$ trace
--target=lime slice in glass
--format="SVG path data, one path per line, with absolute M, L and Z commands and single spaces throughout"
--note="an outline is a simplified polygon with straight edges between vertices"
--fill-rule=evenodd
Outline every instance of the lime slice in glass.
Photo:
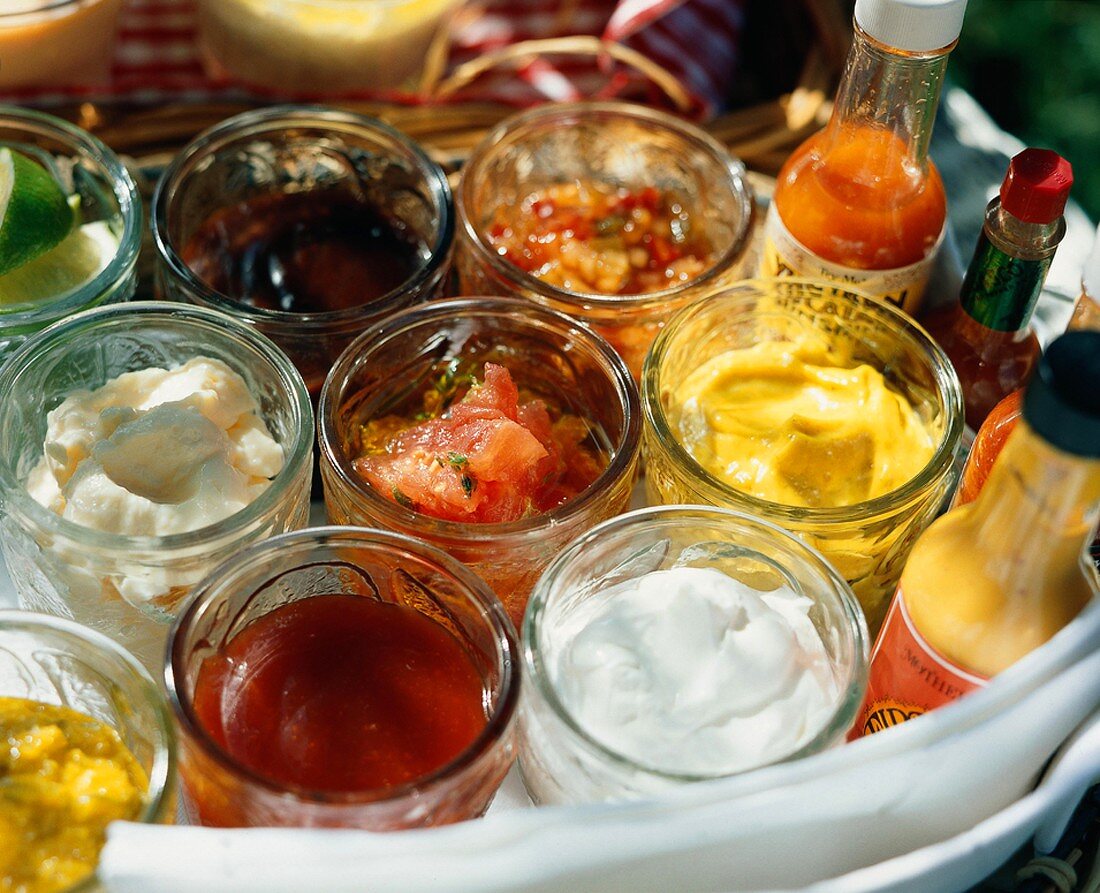
M 105 268 L 118 251 L 119 240 L 106 222 L 97 222 L 82 226 L 74 231 L 57 246 L 0 278 L 0 305 L 55 299 L 87 283 Z
M 60 185 L 45 168 L 22 154 L 3 148 L 0 152 L 0 276 L 7 274 L 51 250 L 69 235 L 75 224 L 74 209 Z

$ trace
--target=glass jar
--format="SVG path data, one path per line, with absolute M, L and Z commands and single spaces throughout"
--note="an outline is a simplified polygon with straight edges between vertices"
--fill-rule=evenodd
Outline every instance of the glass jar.
M 530 592 L 541 571 L 566 542 L 588 528 L 627 509 L 637 470 L 640 438 L 640 416 L 636 388 L 624 364 L 605 341 L 563 315 L 513 299 L 478 298 L 437 302 L 392 316 L 355 342 L 338 361 L 324 387 L 319 412 L 319 440 L 326 506 L 332 523 L 386 528 L 422 538 L 468 565 L 494 589 L 518 627 Z M 552 511 L 506 523 L 466 523 L 437 519 L 410 509 L 377 492 L 354 470 L 351 452 L 361 426 L 384 414 L 419 386 L 428 387 L 440 366 L 457 357 L 476 365 L 488 361 L 506 365 L 520 389 L 586 421 L 608 464 L 596 479 L 576 496 Z
M 763 765 L 801 758 L 840 743 L 856 717 L 866 686 L 868 635 L 864 619 L 850 588 L 822 556 L 792 535 L 766 521 L 726 509 L 697 506 L 669 506 L 637 510 L 605 522 L 572 541 L 545 571 L 533 592 L 523 627 L 524 661 L 527 683 L 521 709 L 520 734 L 520 768 L 529 793 L 537 804 L 613 801 L 660 795 L 685 784 L 729 776 L 669 771 L 632 759 L 601 742 L 565 705 L 551 663 L 579 629 L 569 624 L 587 602 L 600 599 L 607 589 L 653 572 L 678 568 L 708 568 L 717 570 L 763 594 L 784 586 L 813 602 L 807 616 L 819 634 L 836 681 L 836 699 L 830 713 L 803 743 L 773 753 Z M 729 622 L 724 618 L 715 618 L 716 630 Z
M 194 585 L 214 566 L 252 542 L 307 524 L 313 440 L 312 409 L 300 375 L 275 345 L 240 322 L 206 309 L 152 302 L 137 302 L 91 310 L 50 328 L 19 348 L 0 373 L 0 494 L 4 510 L 0 520 L 0 543 L 22 607 L 75 619 L 121 642 L 148 667 L 160 667 L 170 622 Z M 73 523 L 40 504 L 28 492 L 27 477 L 42 458 L 48 414 L 74 391 L 95 389 L 123 373 L 155 367 L 171 368 L 199 355 L 221 360 L 243 377 L 272 436 L 283 448 L 284 466 L 267 489 L 243 509 L 221 521 L 190 532 L 159 537 L 112 534 Z
M 447 277 L 453 228 L 451 193 L 444 172 L 414 143 L 389 126 L 374 119 L 323 107 L 285 106 L 248 112 L 234 117 L 201 134 L 176 157 L 159 182 L 153 201 L 153 230 L 158 253 L 157 284 L 162 298 L 187 301 L 220 310 L 252 325 L 283 348 L 300 370 L 315 397 L 338 354 L 359 334 L 393 311 L 441 294 Z M 213 288 L 195 273 L 185 258 L 191 240 L 212 215 L 267 197 L 322 193 L 329 197 L 363 202 L 398 221 L 426 252 L 415 272 L 404 282 L 376 299 L 342 309 L 302 312 L 258 306 Z M 242 218 L 235 226 L 259 227 L 267 216 L 259 211 L 252 219 Z
M 0 89 L 29 88 L 52 86 L 81 86 L 105 83 L 110 74 L 119 14 L 123 0 L 6 0 L 0 13 Z
M 798 534 L 830 560 L 857 593 L 873 635 L 878 630 L 914 540 L 939 511 L 955 482 L 955 456 L 962 430 L 961 387 L 950 362 L 925 331 L 903 313 L 882 301 L 811 280 L 783 278 L 741 283 L 682 312 L 659 337 L 646 361 L 642 384 L 647 498 L 651 504 L 704 503 L 751 512 Z M 900 395 L 912 406 L 935 447 L 925 466 L 902 486 L 863 502 L 835 507 L 807 507 L 779 504 L 744 493 L 710 473 L 687 451 L 672 421 L 683 409 L 675 392 L 684 378 L 721 353 L 772 341 L 796 343 L 803 338 L 821 338 L 855 364 L 866 364 L 883 374 L 887 389 Z
M 129 653 L 105 636 L 67 620 L 24 611 L 0 610 L 0 695 L 63 706 L 89 716 L 116 730 L 127 749 L 133 754 L 149 781 L 144 807 L 136 821 L 148 823 L 173 823 L 176 809 L 176 736 L 167 704 L 153 678 Z M 94 876 L 66 889 L 64 893 L 96 893 L 102 889 Z
M 518 648 L 515 633 L 499 602 L 480 579 L 445 554 L 413 538 L 375 530 L 333 527 L 296 531 L 253 546 L 221 565 L 202 583 L 174 627 L 164 678 L 182 735 L 180 770 L 185 807 L 192 822 L 220 826 L 279 826 L 350 827 L 378 831 L 444 824 L 482 815 L 514 759 L 513 725 L 519 698 Z M 412 782 L 385 789 L 339 792 L 317 792 L 277 783 L 242 766 L 208 735 L 193 704 L 202 660 L 219 652 L 248 624 L 289 603 L 335 594 L 368 598 L 413 609 L 449 630 L 463 645 L 483 680 L 487 724 L 475 741 L 448 764 Z
M 458 216 L 457 259 L 463 294 L 502 294 L 518 296 L 578 318 L 606 338 L 624 358 L 636 378 L 640 376 L 643 359 L 655 335 L 678 309 L 746 275 L 746 256 L 753 215 L 753 199 L 743 165 L 705 132 L 663 112 L 623 103 L 553 104 L 514 116 L 495 128 L 472 153 L 455 196 Z M 546 282 L 506 260 L 492 241 L 490 229 L 501 220 L 520 220 L 526 213 L 522 201 L 538 189 L 577 182 L 638 191 L 652 186 L 682 201 L 691 229 L 700 231 L 711 247 L 709 266 L 699 276 L 660 291 L 626 295 L 571 291 Z
M 460 0 L 282 0 L 277 4 L 266 0 L 198 0 L 199 34 L 208 73 L 216 77 L 232 77 L 254 86 L 291 94 L 331 94 L 413 87 L 410 81 L 420 74 L 430 45 L 447 21 L 447 14 Z
M 116 155 L 94 136 L 58 118 L 13 106 L 0 106 L 0 142 L 38 161 L 55 177 L 65 192 L 80 197 L 78 225 L 104 224 L 118 241 L 117 251 L 103 269 L 89 281 L 52 299 L 12 302 L 11 296 L 2 294 L 3 284 L 0 280 L 0 364 L 13 349 L 30 335 L 55 322 L 82 310 L 104 303 L 127 300 L 132 296 L 136 283 L 135 268 L 142 237 L 142 208 L 135 183 Z

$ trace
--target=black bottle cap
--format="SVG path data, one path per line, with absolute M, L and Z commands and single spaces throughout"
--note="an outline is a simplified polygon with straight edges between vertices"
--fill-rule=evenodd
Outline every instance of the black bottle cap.
M 1033 430 L 1050 444 L 1066 452 L 1083 457 L 1100 458 L 1100 331 L 1074 331 L 1062 335 L 1051 344 L 1041 358 L 1036 373 L 1027 388 L 1023 403 L 1023 416 Z

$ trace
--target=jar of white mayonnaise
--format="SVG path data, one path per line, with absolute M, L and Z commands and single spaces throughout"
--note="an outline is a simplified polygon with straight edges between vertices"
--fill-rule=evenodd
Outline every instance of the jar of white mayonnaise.
M 720 778 L 815 753 L 842 741 L 854 719 L 865 690 L 868 643 L 867 623 L 848 584 L 818 552 L 770 522 L 730 510 L 697 506 L 668 506 L 633 511 L 597 526 L 565 548 L 538 581 L 525 616 L 523 632 L 526 681 L 521 718 L 520 767 L 528 792 L 536 803 L 577 803 L 611 801 L 658 795 L 684 784 Z

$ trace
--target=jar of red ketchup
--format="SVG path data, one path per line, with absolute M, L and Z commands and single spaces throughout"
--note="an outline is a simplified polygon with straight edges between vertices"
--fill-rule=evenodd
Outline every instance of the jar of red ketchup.
M 191 822 L 220 827 L 259 826 L 347 827 L 379 831 L 438 825 L 478 816 L 485 811 L 514 758 L 513 725 L 520 691 L 516 635 L 500 602 L 479 578 L 442 552 L 414 538 L 373 530 L 331 527 L 296 531 L 256 545 L 221 566 L 202 583 L 174 628 L 165 671 L 166 685 L 180 730 L 180 778 L 185 809 Z

